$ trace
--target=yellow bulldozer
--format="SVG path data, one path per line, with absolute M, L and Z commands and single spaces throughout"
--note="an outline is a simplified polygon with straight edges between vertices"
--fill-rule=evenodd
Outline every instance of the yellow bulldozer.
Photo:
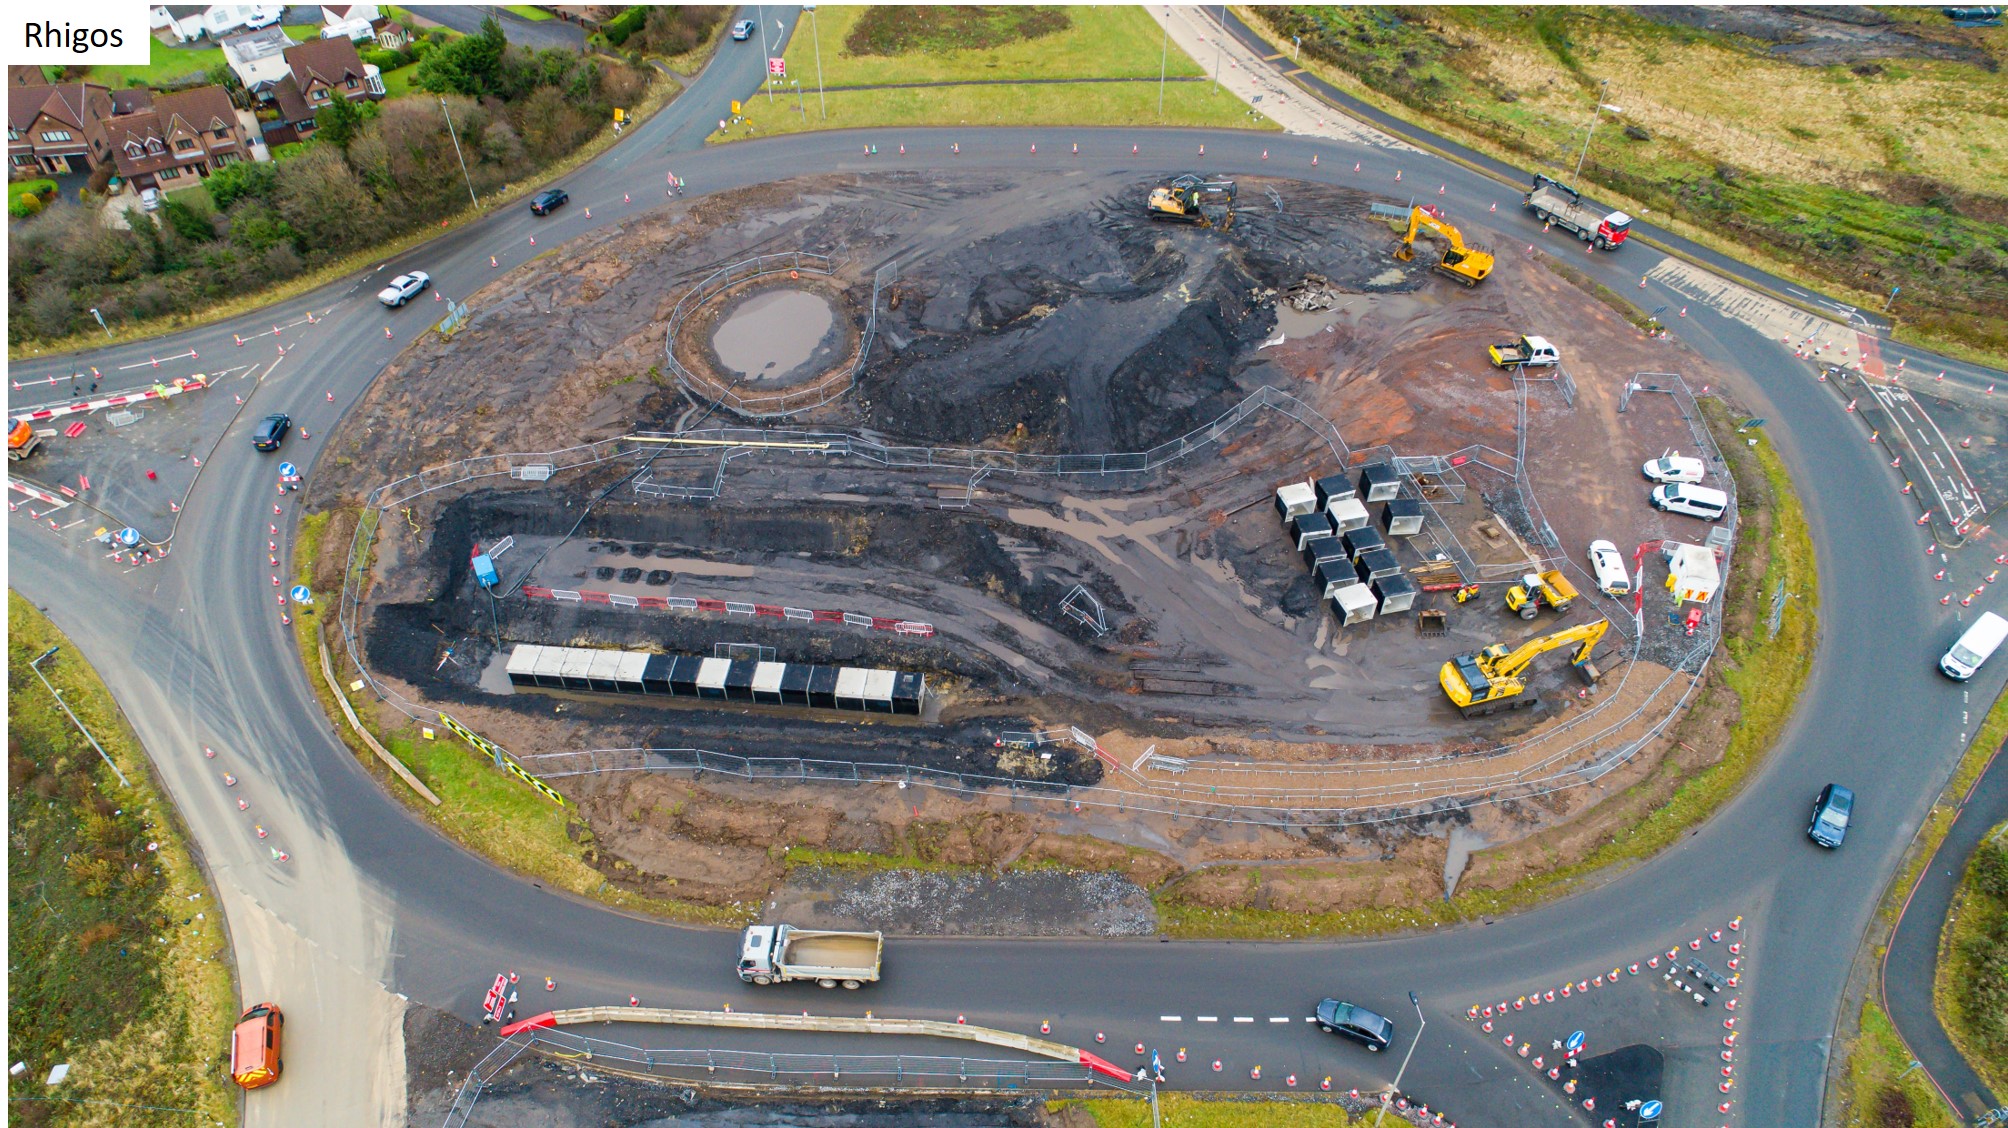
M 1459 230 L 1445 220 L 1437 209 L 1426 205 L 1417 205 L 1407 208 L 1376 203 L 1369 206 L 1373 214 L 1406 222 L 1406 227 L 1393 253 L 1395 258 L 1404 262 L 1413 260 L 1415 240 L 1425 230 L 1445 241 L 1446 248 L 1436 266 L 1437 270 L 1469 287 L 1489 277 L 1495 265 L 1494 255 L 1487 249 L 1465 242 Z
M 1146 211 L 1150 219 L 1187 223 L 1224 230 L 1232 224 L 1237 189 L 1234 181 L 1226 179 L 1207 180 L 1198 174 L 1187 173 L 1153 188 L 1147 200 Z
M 1441 666 L 1438 683 L 1454 705 L 1467 717 L 1483 716 L 1509 709 L 1532 707 L 1540 701 L 1537 693 L 1529 691 L 1520 675 L 1536 657 L 1550 650 L 1578 644 L 1570 663 L 1592 684 L 1602 676 L 1590 662 L 1593 651 L 1610 626 L 1607 620 L 1600 618 L 1592 622 L 1568 628 L 1530 640 L 1510 652 L 1504 643 L 1494 644 L 1474 654 L 1459 655 Z

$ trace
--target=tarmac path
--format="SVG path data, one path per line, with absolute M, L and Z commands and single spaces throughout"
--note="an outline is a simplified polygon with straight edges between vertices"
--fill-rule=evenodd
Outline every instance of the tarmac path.
M 1742 981 L 1734 1124 L 1814 1124 L 1847 969 L 1882 889 L 2008 669 L 1998 662 L 1967 687 L 1946 682 L 1932 664 L 1969 610 L 1941 607 L 1920 563 L 1924 535 L 1889 469 L 1804 362 L 1753 323 L 1698 301 L 1675 331 L 1684 342 L 1731 371 L 1794 473 L 1820 555 L 1823 620 L 1813 673 L 1794 721 L 1739 795 L 1665 854 L 1531 913 L 1423 934 L 1349 943 L 1170 943 L 1134 941 L 898 940 L 890 948 L 887 980 L 862 995 L 741 986 L 731 975 L 735 936 L 643 921 L 544 890 L 450 844 L 382 792 L 331 732 L 275 613 L 262 544 L 297 515 L 272 513 L 267 464 L 248 447 L 240 418 L 191 496 L 165 563 L 126 573 L 106 567 L 96 546 L 11 523 L 11 581 L 73 637 L 131 717 L 215 873 L 248 997 L 277 997 L 290 1012 L 287 1080 L 246 1102 L 248 1124 L 402 1124 L 402 996 L 471 1016 L 496 969 L 556 978 L 561 1007 L 638 995 L 652 1006 L 815 1007 L 823 1013 L 879 1012 L 1033 1030 L 1044 1020 L 1082 1045 L 1098 1029 L 1116 1046 L 1187 1044 L 1233 1069 L 1177 1068 L 1178 1087 L 1279 1088 L 1286 1072 L 1370 1090 L 1390 1081 L 1396 1061 L 1337 1047 L 1301 1021 L 1322 994 L 1346 996 L 1394 1017 L 1407 1040 L 1410 989 L 1430 1020 L 1402 1086 L 1469 1125 L 1523 1125 L 1558 1108 L 1552 1089 L 1529 1084 L 1526 1067 L 1462 1016 L 1467 1005 L 1618 965 L 1739 916 L 1750 967 Z M 702 146 L 728 99 L 748 96 L 760 78 L 727 51 L 670 106 L 564 182 L 573 203 L 545 220 L 513 207 L 451 232 L 368 273 L 267 311 L 274 322 L 318 313 L 279 368 L 256 383 L 245 416 L 283 409 L 318 435 L 332 426 L 431 315 L 381 309 L 371 295 L 388 273 L 422 267 L 450 298 L 473 293 L 494 270 L 519 264 L 654 198 L 671 166 L 699 194 L 811 173 L 934 168 L 1159 173 L 1196 166 L 1393 187 L 1393 161 L 1489 226 L 1496 245 L 1558 250 L 1497 180 L 1381 140 L 1134 128 L 863 131 Z M 1669 1124 L 1715 1123 L 1715 1018 L 1669 1029 Z M 1850 783 L 1861 798 L 1846 848 L 1828 853 L 1806 842 L 1803 823 L 1814 793 L 1829 779 Z M 247 325 L 228 323 L 89 354 L 104 371 L 188 348 L 228 356 Z M 1576 263 L 1616 288 L 1654 268 L 1664 256 L 1639 245 Z M 70 373 L 79 357 L 16 363 L 15 380 Z M 289 859 L 277 862 L 232 800 L 243 795 Z M 319 438 L 287 448 L 306 464 L 326 449 Z M 227 793 L 217 777 L 228 766 L 243 782 Z

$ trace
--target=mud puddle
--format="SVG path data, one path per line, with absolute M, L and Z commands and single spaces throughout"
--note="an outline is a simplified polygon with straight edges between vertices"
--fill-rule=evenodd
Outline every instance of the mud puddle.
M 777 382 L 806 363 L 833 324 L 834 314 L 829 302 L 819 295 L 805 290 L 781 289 L 759 293 L 739 305 L 717 328 L 711 342 L 722 365 L 743 377 L 760 382 Z

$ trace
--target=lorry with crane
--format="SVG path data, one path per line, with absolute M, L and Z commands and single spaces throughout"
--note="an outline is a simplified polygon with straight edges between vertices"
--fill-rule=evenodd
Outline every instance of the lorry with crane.
M 1626 241 L 1632 219 L 1623 212 L 1606 210 L 1583 201 L 1580 192 L 1538 173 L 1524 199 L 1525 205 L 1546 224 L 1561 227 L 1599 250 L 1615 249 Z
M 1414 246 L 1417 236 L 1427 231 L 1447 244 L 1434 268 L 1470 288 L 1490 276 L 1495 266 L 1495 257 L 1487 248 L 1465 242 L 1460 231 L 1446 220 L 1437 209 L 1421 205 L 1405 207 L 1375 203 L 1369 206 L 1372 214 L 1403 221 L 1407 224 L 1393 254 L 1398 261 L 1412 261 L 1415 255 Z
M 1474 654 L 1459 655 L 1444 663 L 1439 672 L 1439 684 L 1448 698 L 1467 717 L 1480 717 L 1505 710 L 1531 707 L 1539 702 L 1539 694 L 1528 689 L 1522 674 L 1535 658 L 1546 652 L 1574 644 L 1577 648 L 1570 661 L 1587 682 L 1594 684 L 1602 676 L 1589 659 L 1611 624 L 1601 617 L 1589 623 L 1576 625 L 1529 641 L 1510 651 L 1504 643 L 1495 643 Z

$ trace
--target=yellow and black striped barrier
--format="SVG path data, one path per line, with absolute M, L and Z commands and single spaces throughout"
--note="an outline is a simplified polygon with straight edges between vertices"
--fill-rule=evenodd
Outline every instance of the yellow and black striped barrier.
M 489 757 L 505 770 L 560 806 L 566 806 L 566 801 L 561 794 L 523 768 L 496 745 L 475 733 L 441 711 L 438 715 L 440 723 L 467 742 L 471 747 Z

